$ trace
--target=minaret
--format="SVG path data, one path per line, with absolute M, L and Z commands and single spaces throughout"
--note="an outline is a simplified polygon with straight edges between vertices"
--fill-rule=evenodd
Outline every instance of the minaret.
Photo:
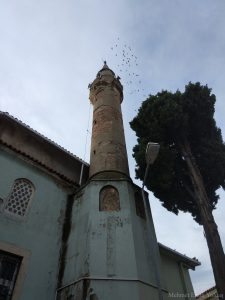
M 105 178 L 118 178 L 129 177 L 128 161 L 124 133 L 123 123 L 121 109 L 121 103 L 123 99 L 123 89 L 118 76 L 116 79 L 114 72 L 108 67 L 105 61 L 103 68 L 97 73 L 97 77 L 90 86 L 90 99 L 93 106 L 93 118 L 92 137 L 90 161 L 90 177 Z
M 159 299 L 157 278 L 154 265 L 160 265 L 157 242 L 149 206 L 147 214 L 151 224 L 147 230 L 146 215 L 140 188 L 133 183 L 129 176 L 128 164 L 120 102 L 123 100 L 123 88 L 119 80 L 105 63 L 102 69 L 97 73 L 97 77 L 90 86 L 90 99 L 94 107 L 89 181 L 77 191 L 73 199 L 68 202 L 68 209 L 67 222 L 65 234 L 66 240 L 62 257 L 59 286 L 57 300 L 73 299 L 78 300 L 127 300 L 155 300 Z M 149 239 L 151 239 L 151 247 L 149 247 Z

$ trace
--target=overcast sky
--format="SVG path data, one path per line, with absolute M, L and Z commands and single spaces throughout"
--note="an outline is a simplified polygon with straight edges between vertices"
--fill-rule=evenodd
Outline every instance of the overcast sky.
M 225 126 L 224 122 L 225 108 L 225 0 L 116 0 L 112 1 L 82 0 L 1 0 L 0 5 L 0 110 L 6 111 L 83 159 L 89 162 L 90 138 L 92 111 L 88 98 L 88 84 L 93 81 L 98 71 L 102 66 L 105 59 L 114 72 L 121 77 L 121 81 L 124 86 L 124 99 L 122 107 L 131 175 L 134 180 L 135 163 L 132 157 L 132 149 L 136 142 L 136 137 L 129 127 L 129 123 L 148 94 L 153 94 L 163 89 L 167 89 L 174 92 L 179 88 L 182 92 L 186 83 L 199 81 L 203 84 L 208 84 L 217 98 L 215 118 L 225 137 Z M 191 257 L 197 257 L 203 264 L 191 273 L 194 289 L 197 294 L 214 285 L 207 247 L 202 228 L 192 220 L 190 215 L 181 213 L 178 217 L 162 208 L 159 201 L 150 196 L 151 205 L 158 241 Z M 224 203 L 225 193 L 220 191 L 221 199 L 214 214 L 224 246 L 225 244 L 225 207 Z M 130 62 L 130 66 L 125 63 L 123 53 Z

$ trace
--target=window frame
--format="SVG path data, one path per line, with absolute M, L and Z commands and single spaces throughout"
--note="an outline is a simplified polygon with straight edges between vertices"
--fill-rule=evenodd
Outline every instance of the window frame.
M 21 261 L 19 270 L 18 271 L 15 283 L 13 290 L 13 293 L 10 300 L 19 300 L 22 298 L 20 298 L 24 281 L 27 275 L 29 261 L 31 256 L 31 252 L 29 250 L 21 248 L 18 247 L 13 244 L 2 242 L 0 240 L 0 250 L 2 251 L 16 256 L 21 257 Z
M 22 257 L 6 251 L 0 249 L 0 285 L 5 287 L 8 288 L 7 298 L 5 299 L 10 300 L 11 300 L 13 295 L 14 290 L 21 264 L 23 258 Z M 2 268 L 2 264 L 4 264 L 5 263 L 12 264 L 13 262 L 13 268 L 12 278 L 5 278 L 1 276 L 1 270 L 3 274 L 4 276 L 4 270 L 7 274 L 7 271 L 3 269 Z M 6 266 L 9 267 L 9 266 L 10 265 Z

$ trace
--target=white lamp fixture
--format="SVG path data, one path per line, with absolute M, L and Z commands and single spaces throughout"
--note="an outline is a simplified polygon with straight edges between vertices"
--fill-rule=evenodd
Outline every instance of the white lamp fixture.
M 159 152 L 160 146 L 158 143 L 150 142 L 149 141 L 146 148 L 146 152 L 145 156 L 147 165 L 152 164 L 153 164 L 157 157 Z

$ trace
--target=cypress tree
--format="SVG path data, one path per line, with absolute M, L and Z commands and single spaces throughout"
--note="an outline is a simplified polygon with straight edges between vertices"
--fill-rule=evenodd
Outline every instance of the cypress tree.
M 188 84 L 182 94 L 179 90 L 174 93 L 167 91 L 162 91 L 154 95 L 150 95 L 142 104 L 137 115 L 130 123 L 131 128 L 136 132 L 137 138 L 137 144 L 132 151 L 137 164 L 136 171 L 136 177 L 143 180 L 146 167 L 145 158 L 145 152 L 146 146 L 149 141 L 160 143 L 160 153 L 155 163 L 151 167 L 151 171 L 146 181 L 146 185 L 149 190 L 153 192 L 154 196 L 160 200 L 166 209 L 176 214 L 180 211 L 191 213 L 195 221 L 202 225 L 204 229 L 218 293 L 225 296 L 225 259 L 222 245 L 218 231 L 212 212 L 216 207 L 219 197 L 217 193 L 218 188 L 225 188 L 225 145 L 222 139 L 221 131 L 216 125 L 214 117 L 216 97 L 207 86 L 203 86 L 199 82 Z

